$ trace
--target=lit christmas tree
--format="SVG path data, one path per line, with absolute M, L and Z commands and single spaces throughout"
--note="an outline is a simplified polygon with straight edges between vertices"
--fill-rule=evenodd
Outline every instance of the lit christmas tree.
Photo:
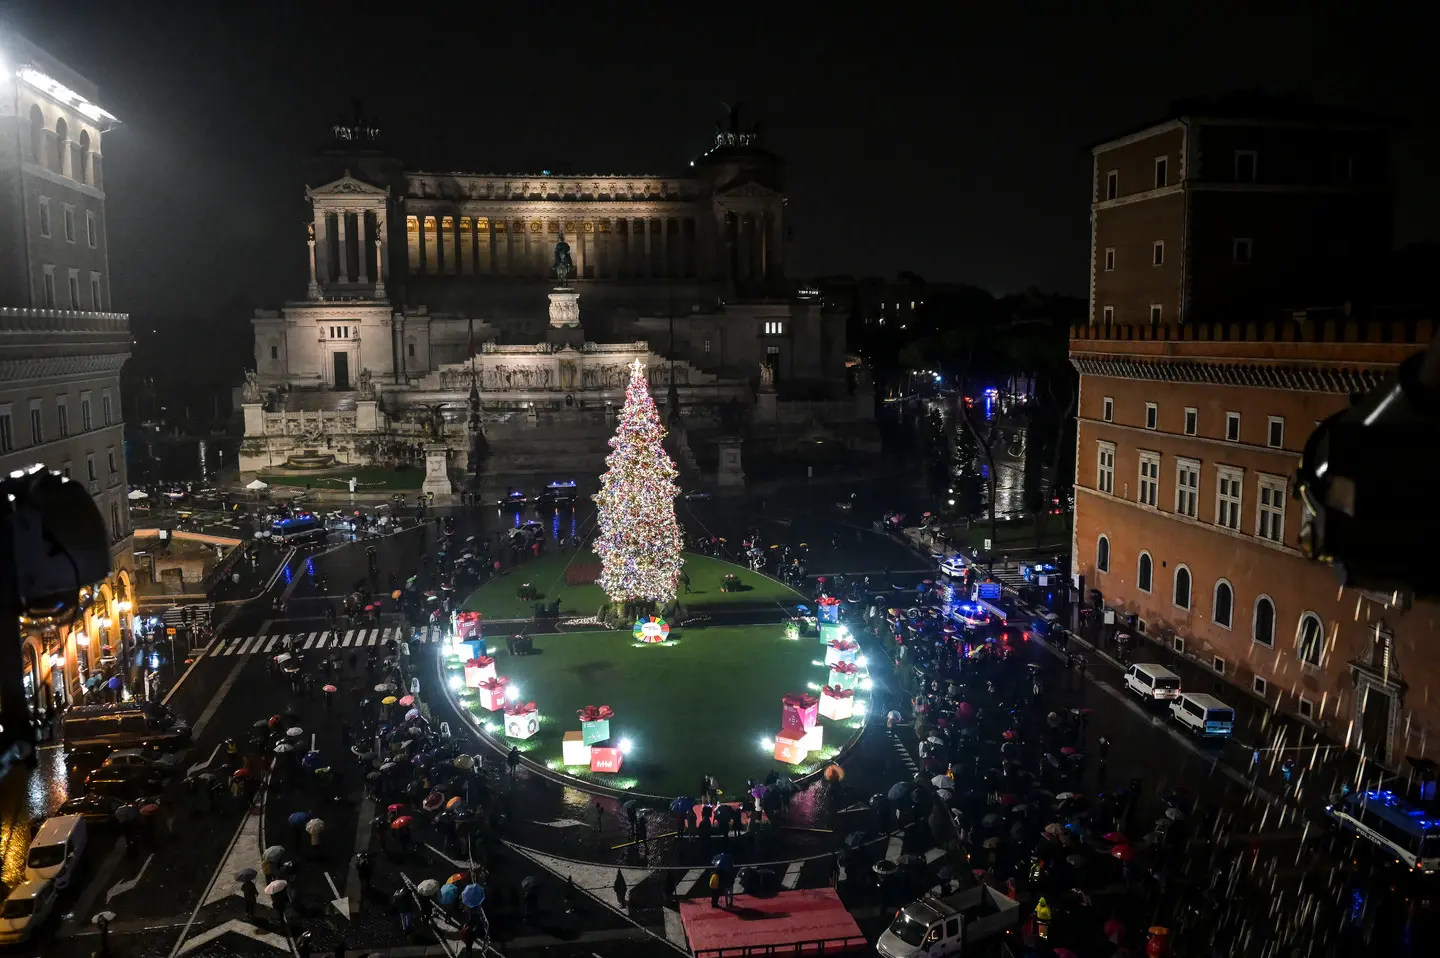
M 682 565 L 682 538 L 675 512 L 677 467 L 661 445 L 666 433 L 649 390 L 642 363 L 638 359 L 630 366 L 632 373 L 615 436 L 608 442 L 612 448 L 597 496 L 599 534 L 594 548 L 602 560 L 601 586 L 616 604 L 643 599 L 662 604 L 674 599 Z

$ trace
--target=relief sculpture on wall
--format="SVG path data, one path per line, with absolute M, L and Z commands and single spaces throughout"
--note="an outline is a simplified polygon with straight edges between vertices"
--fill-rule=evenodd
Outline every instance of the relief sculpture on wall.
M 559 363 L 559 384 L 561 389 L 568 392 L 574 390 L 577 385 L 577 362 L 572 359 L 562 359 Z

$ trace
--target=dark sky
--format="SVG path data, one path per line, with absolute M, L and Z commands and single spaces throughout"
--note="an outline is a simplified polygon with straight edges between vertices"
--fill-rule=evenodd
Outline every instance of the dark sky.
M 1033 286 L 1080 295 L 1085 288 L 1090 165 L 1084 145 L 1161 115 L 1173 97 L 1258 87 L 1397 114 L 1410 124 L 1397 149 L 1397 241 L 1410 242 L 1437 234 L 1437 108 L 1424 23 L 1325 9 L 1270 16 L 1242 12 L 1256 5 L 1192 4 L 1192 13 L 1155 13 L 1153 4 L 1025 5 L 1028 9 L 1085 10 L 1084 15 L 997 13 L 962 4 L 806 4 L 818 14 L 786 16 L 790 4 L 540 5 L 410 5 L 425 16 L 381 18 L 347 14 L 344 4 L 302 2 L 195 5 L 245 11 L 205 16 L 169 0 L 4 2 L 20 29 L 103 88 L 102 104 L 126 124 L 104 140 L 114 300 L 138 317 L 239 323 L 253 307 L 304 294 L 303 156 L 321 141 L 325 127 L 358 96 L 407 164 L 473 171 L 676 172 L 706 146 L 722 101 L 744 100 L 765 125 L 768 145 L 789 160 L 794 273 L 920 274 L 1006 292 Z M 593 9 L 628 11 L 609 22 Z

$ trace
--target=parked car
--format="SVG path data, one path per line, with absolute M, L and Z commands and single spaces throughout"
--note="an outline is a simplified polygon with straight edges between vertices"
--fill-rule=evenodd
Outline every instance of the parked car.
M 56 815 L 78 815 L 85 819 L 92 827 L 114 824 L 116 811 L 128 803 L 107 795 L 91 792 L 64 802 L 56 811 Z
M 715 494 L 709 490 L 698 489 L 688 491 L 683 494 L 683 498 L 688 501 L 706 501 L 715 499 Z
M 102 767 L 148 768 L 162 775 L 172 774 L 177 763 L 179 756 L 173 753 L 156 753 L 137 748 L 114 750 L 104 761 Z
M 30 940 L 41 926 L 49 919 L 55 907 L 56 891 L 53 881 L 25 881 L 12 891 L 0 907 L 0 944 L 14 944 Z
M 158 798 L 164 791 L 163 777 L 151 769 L 122 767 L 97 769 L 86 778 L 84 785 L 87 792 L 111 797 L 126 803 L 136 802 L 147 799 Z

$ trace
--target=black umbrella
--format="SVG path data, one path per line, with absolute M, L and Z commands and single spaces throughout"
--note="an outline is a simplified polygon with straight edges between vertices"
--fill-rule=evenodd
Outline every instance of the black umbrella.
M 887 791 L 886 796 L 890 802 L 896 802 L 903 801 L 910 794 L 911 788 L 911 783 L 905 782 L 897 782 Z

